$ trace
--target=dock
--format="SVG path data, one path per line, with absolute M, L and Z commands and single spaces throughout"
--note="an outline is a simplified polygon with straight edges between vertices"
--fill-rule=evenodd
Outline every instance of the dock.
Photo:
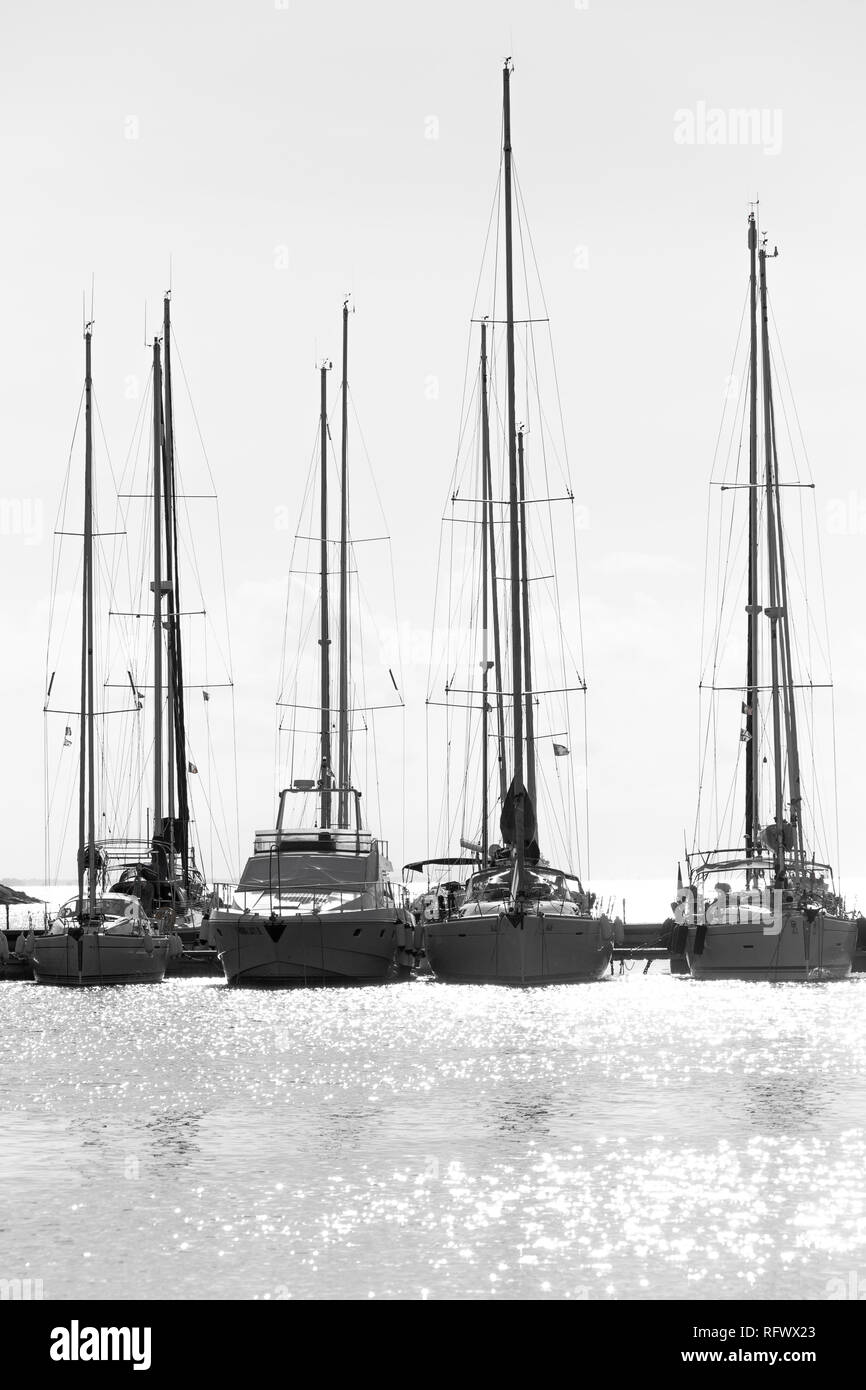
M 645 962 L 644 974 L 648 973 L 653 963 L 657 961 L 668 963 L 672 974 L 688 973 L 684 958 L 672 955 L 670 947 L 671 931 L 674 924 L 672 919 L 659 923 L 635 923 L 623 924 L 617 931 L 623 938 L 622 942 L 614 947 L 611 965 L 611 973 L 616 973 L 616 964 L 620 965 L 620 973 L 624 973 L 629 963 L 641 961 Z

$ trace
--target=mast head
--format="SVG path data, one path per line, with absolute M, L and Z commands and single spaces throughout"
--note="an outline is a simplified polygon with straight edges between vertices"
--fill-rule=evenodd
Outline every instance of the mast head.
M 761 240 L 761 247 L 760 254 L 763 259 L 772 258 L 776 258 L 779 254 L 778 247 L 774 246 L 774 251 L 770 254 L 767 250 L 767 235 L 763 233 Z

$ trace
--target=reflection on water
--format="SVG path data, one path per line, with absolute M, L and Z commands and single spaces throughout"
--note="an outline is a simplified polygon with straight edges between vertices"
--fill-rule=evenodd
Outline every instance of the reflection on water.
M 526 1136 L 542 1137 L 549 1132 L 549 1111 L 552 1103 L 549 1095 L 541 1095 L 537 1100 L 529 1101 L 506 1098 L 495 1106 L 496 1122 L 505 1135 L 516 1133 Z
M 7 1040 L 0 1171 L 4 1194 L 2 1277 L 41 1277 L 47 1297 L 426 1297 L 585 1298 L 824 1297 L 833 1280 L 866 1282 L 864 980 L 813 986 L 691 982 L 653 974 L 533 991 L 413 984 L 366 990 L 234 993 L 212 980 L 180 980 L 150 989 L 55 991 L 15 982 L 0 984 L 0 1029 Z
M 806 1073 L 802 1077 L 782 1073 L 759 1079 L 746 1077 L 743 1086 L 743 1098 L 745 1113 L 758 1129 L 781 1130 L 795 1119 L 798 1131 L 820 1130 L 825 1110 L 831 1097 L 820 1074 Z

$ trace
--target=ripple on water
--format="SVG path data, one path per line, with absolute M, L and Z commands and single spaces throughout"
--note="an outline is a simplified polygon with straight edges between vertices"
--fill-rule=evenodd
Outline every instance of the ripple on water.
M 533 991 L 420 984 L 342 991 L 235 992 L 212 980 L 178 980 L 153 988 L 62 991 L 9 982 L 0 986 L 0 1028 L 7 1043 L 0 1148 L 3 1247 L 21 1263 L 8 1274 L 43 1278 L 46 1296 L 245 1297 L 822 1297 L 830 1280 L 865 1268 L 866 1218 L 861 1191 L 866 1162 L 864 980 L 813 986 L 689 982 L 660 975 Z

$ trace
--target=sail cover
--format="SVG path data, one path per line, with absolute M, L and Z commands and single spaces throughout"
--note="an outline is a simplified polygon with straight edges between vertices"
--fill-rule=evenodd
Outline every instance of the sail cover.
M 516 796 L 514 782 L 512 781 L 503 804 L 500 820 L 500 827 L 504 845 L 511 845 L 515 843 L 516 827 Z M 537 831 L 535 808 L 527 792 L 523 790 L 524 824 L 523 828 L 525 845 L 533 845 L 536 839 Z

